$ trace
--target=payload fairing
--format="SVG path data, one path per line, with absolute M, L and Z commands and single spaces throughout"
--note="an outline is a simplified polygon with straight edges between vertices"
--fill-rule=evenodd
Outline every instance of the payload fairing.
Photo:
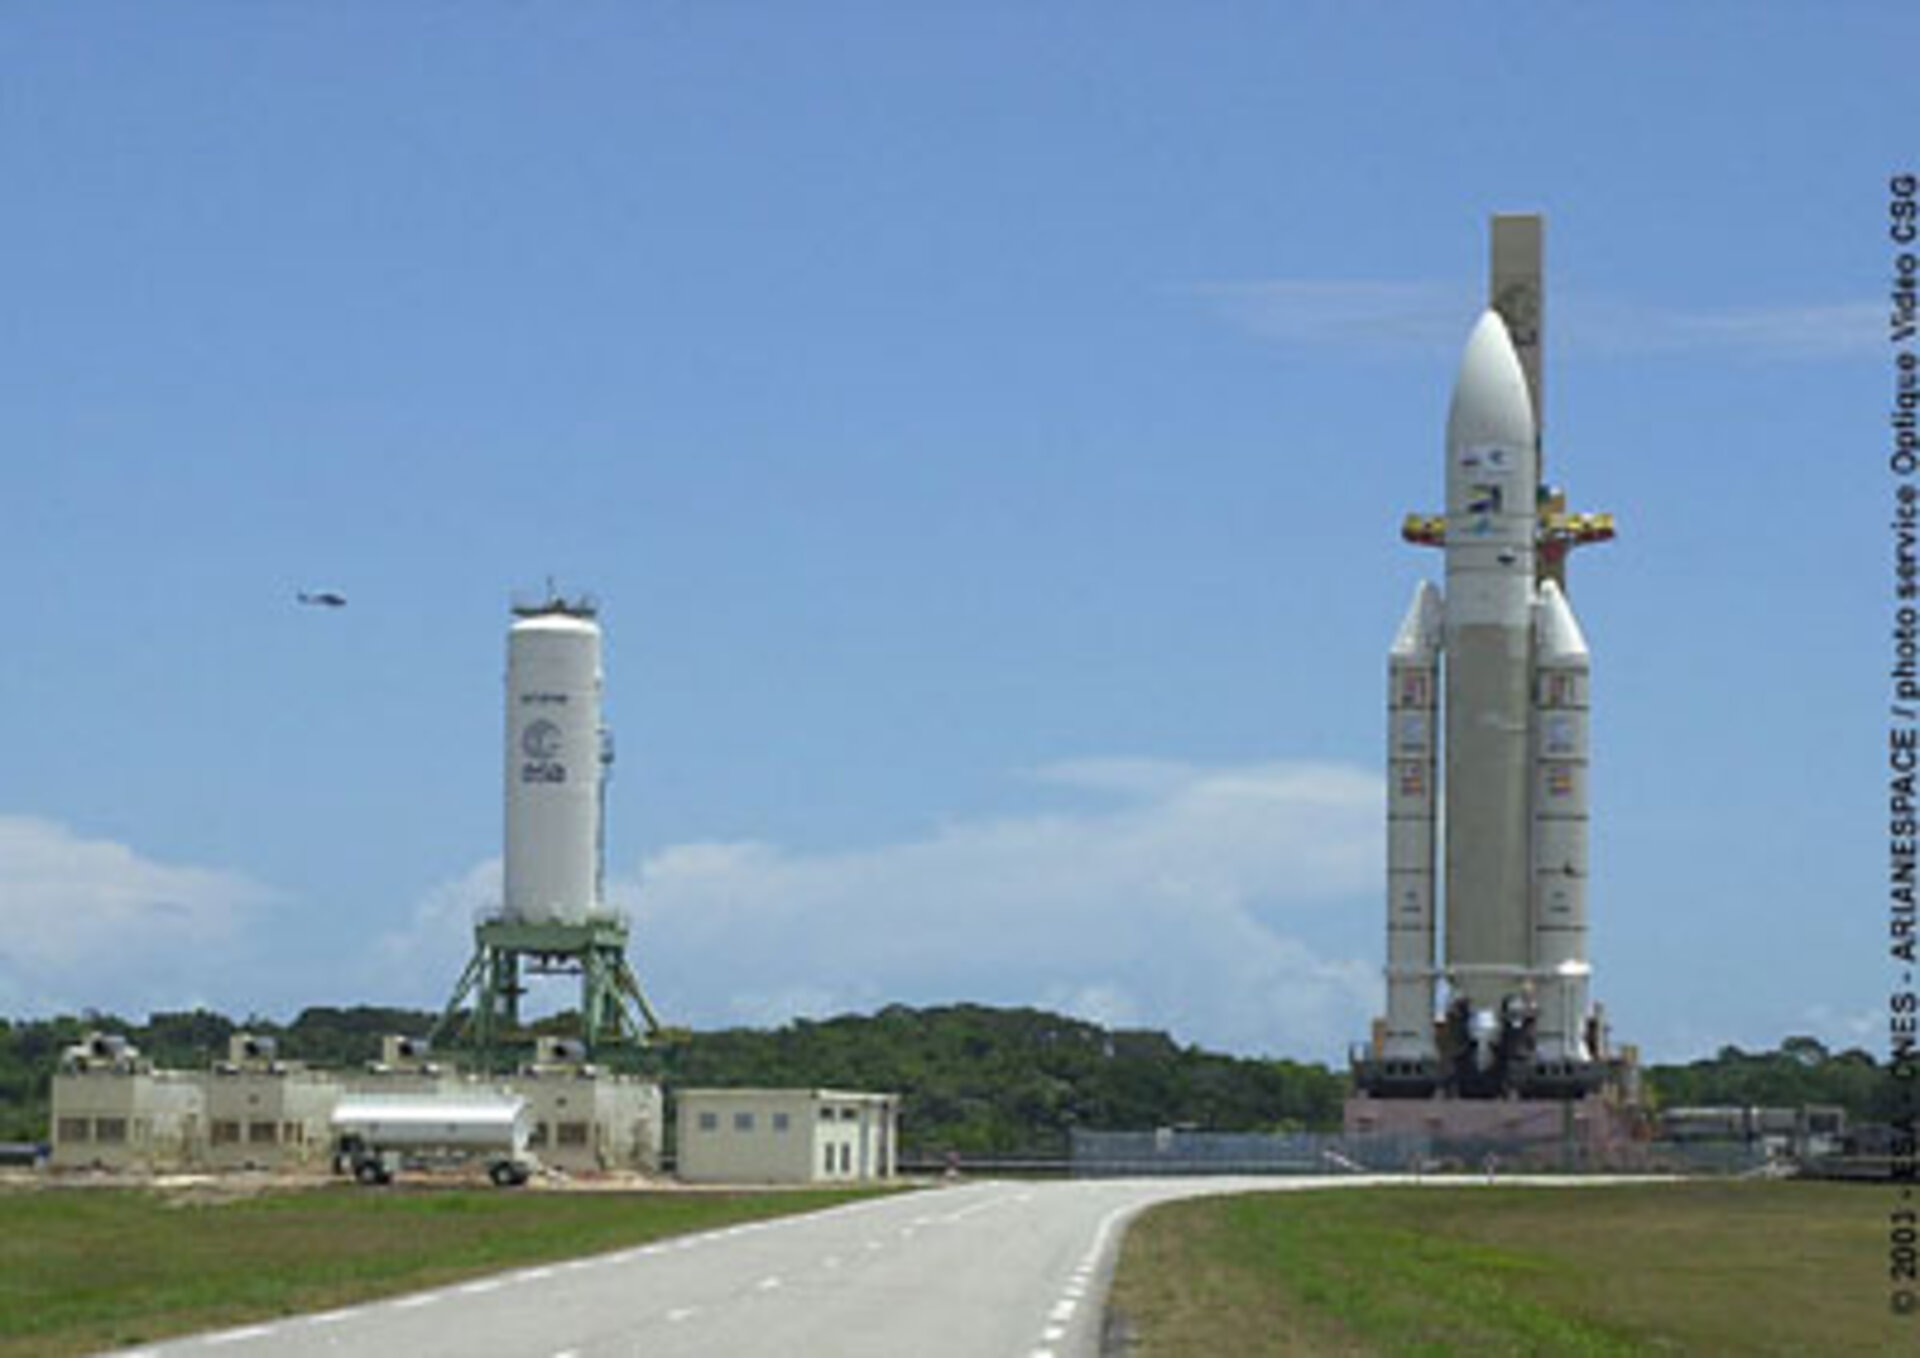
M 1423 581 L 1389 651 L 1387 1011 L 1372 1051 L 1356 1063 L 1360 1086 L 1373 1095 L 1578 1095 L 1599 1086 L 1605 1075 L 1604 1032 L 1590 1004 L 1586 938 L 1588 650 L 1560 582 L 1569 547 L 1613 536 L 1607 515 L 1566 515 L 1562 498 L 1541 483 L 1536 391 L 1502 313 L 1490 308 L 1473 329 L 1456 381 L 1446 431 L 1446 517 L 1410 517 L 1406 538 L 1445 549 L 1445 594 Z M 1538 218 L 1496 219 L 1496 295 L 1501 281 L 1501 226 L 1530 223 L 1532 260 L 1538 269 Z M 1436 961 L 1436 918 L 1444 913 L 1444 958 Z M 1530 340 L 1537 344 L 1538 290 L 1535 282 Z M 1444 1016 L 1436 1006 L 1440 982 L 1448 986 Z

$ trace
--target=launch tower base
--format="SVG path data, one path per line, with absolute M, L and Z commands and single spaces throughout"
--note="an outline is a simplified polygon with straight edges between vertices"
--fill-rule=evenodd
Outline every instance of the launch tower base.
M 1560 1168 L 1622 1166 L 1635 1160 L 1640 1109 L 1608 1094 L 1592 1094 L 1576 1099 L 1375 1098 L 1363 1094 L 1350 1097 L 1344 1105 L 1344 1130 L 1348 1136 L 1394 1136 L 1427 1148 L 1425 1157 L 1439 1161 L 1456 1160 L 1469 1169 L 1481 1169 L 1489 1157 L 1504 1165 Z
M 625 956 L 630 932 L 625 920 L 606 918 L 579 923 L 534 923 L 496 918 L 476 924 L 474 952 L 434 1030 L 434 1041 L 465 1039 L 484 1065 L 492 1067 L 502 1046 L 520 1036 L 520 1003 L 529 976 L 578 975 L 580 979 L 580 1034 L 590 1053 L 608 1044 L 643 1042 L 663 1031 Z M 462 1013 L 471 997 L 471 1010 Z

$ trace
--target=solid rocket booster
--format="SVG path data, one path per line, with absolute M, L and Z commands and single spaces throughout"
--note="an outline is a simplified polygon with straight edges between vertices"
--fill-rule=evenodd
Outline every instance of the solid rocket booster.
M 1436 722 L 1443 612 L 1438 591 L 1431 583 L 1421 582 L 1389 653 L 1389 693 L 1387 1003 L 1383 1056 L 1393 1061 L 1422 1061 L 1436 1056 L 1433 1028 L 1436 974 L 1434 969 L 1439 735 Z
M 1538 476 L 1534 421 L 1527 381 L 1503 320 L 1488 310 L 1472 331 L 1456 382 L 1447 427 L 1444 668 L 1445 704 L 1444 760 L 1445 816 L 1444 896 L 1447 967 L 1455 999 L 1465 998 L 1475 1013 L 1498 1012 L 1505 997 L 1520 990 L 1532 968 L 1531 750 L 1530 725 Z
M 1536 1054 L 1538 1061 L 1583 1063 L 1591 1059 L 1586 1033 L 1590 966 L 1587 959 L 1588 793 L 1588 713 L 1589 651 L 1569 605 L 1557 583 L 1543 583 L 1535 611 L 1535 673 L 1533 827 L 1534 890 L 1532 907 L 1538 1008 Z

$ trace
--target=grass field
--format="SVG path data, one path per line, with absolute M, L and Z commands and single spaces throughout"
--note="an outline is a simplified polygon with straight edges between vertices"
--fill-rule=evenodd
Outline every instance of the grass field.
M 85 1352 L 434 1286 L 467 1275 L 609 1249 L 744 1220 L 812 1210 L 864 1195 L 845 1191 L 746 1193 L 550 1193 L 465 1189 L 366 1191 L 340 1186 L 218 1202 L 193 1202 L 132 1190 L 92 1189 L 0 1193 L 0 1355 L 49 1355 Z
M 1110 1318 L 1141 1355 L 1362 1354 L 1859 1354 L 1920 1352 L 1920 1325 L 1895 1323 L 1886 1304 L 1886 1190 L 1831 1183 L 1692 1183 L 1588 1188 L 1415 1187 L 1362 1191 L 1276 1193 L 1185 1201 L 1152 1210 L 1129 1231 L 1111 1299 Z

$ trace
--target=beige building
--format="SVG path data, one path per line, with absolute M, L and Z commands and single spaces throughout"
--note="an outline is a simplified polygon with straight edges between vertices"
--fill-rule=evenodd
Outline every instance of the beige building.
M 830 1090 L 764 1089 L 681 1090 L 677 1095 L 678 1177 L 690 1183 L 822 1183 L 867 1181 L 894 1177 L 896 1163 L 898 1102 L 897 1095 Z
M 332 1147 L 329 1120 L 341 1088 L 334 1076 L 279 1061 L 271 1041 L 243 1033 L 232 1036 L 228 1061 L 217 1064 L 203 1080 L 207 1134 L 202 1165 L 215 1170 L 251 1169 L 282 1170 L 329 1166 Z
M 628 1169 L 652 1174 L 659 1171 L 664 1127 L 660 1086 L 653 1082 L 589 1071 L 528 1071 L 505 1082 L 506 1088 L 527 1099 L 536 1121 L 530 1148 L 543 1164 L 572 1173 Z
M 154 1070 L 135 1048 L 116 1037 L 97 1034 L 66 1052 L 52 1082 L 52 1144 L 49 1163 L 56 1168 L 152 1169 L 171 1170 L 187 1167 L 198 1159 L 205 1125 L 205 1096 L 198 1075 Z
M 52 1165 L 56 1168 L 262 1170 L 327 1172 L 333 1160 L 331 1116 L 342 1093 L 443 1095 L 452 1099 L 480 1085 L 524 1096 L 537 1123 L 531 1148 L 542 1164 L 574 1174 L 621 1170 L 659 1172 L 664 1126 L 660 1086 L 654 1082 L 603 1072 L 584 1062 L 576 1044 L 543 1043 L 538 1060 L 512 1078 L 481 1080 L 433 1060 L 424 1043 L 390 1037 L 380 1060 L 352 1073 L 318 1071 L 278 1060 L 272 1040 L 235 1033 L 226 1059 L 207 1071 L 159 1071 L 116 1036 L 95 1035 L 67 1052 L 52 1088 Z

